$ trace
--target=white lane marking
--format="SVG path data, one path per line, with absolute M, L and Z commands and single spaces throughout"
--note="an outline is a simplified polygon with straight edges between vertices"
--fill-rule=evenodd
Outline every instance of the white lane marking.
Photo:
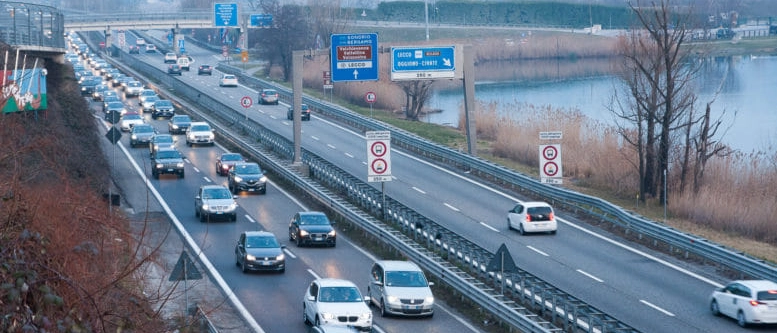
M 256 223 L 256 222 L 250 215 L 246 214 L 245 216 L 247 220 L 248 219 L 250 223 Z
M 480 224 L 489 229 L 496 232 L 499 232 L 499 230 L 491 226 L 484 222 L 480 222 Z
M 353 155 L 349 153 L 345 153 L 346 156 L 350 158 L 354 158 L 354 155 Z
M 422 194 L 426 194 L 426 192 L 414 186 L 411 188 L 418 192 Z
M 603 281 L 603 280 L 598 278 L 595 276 L 580 269 L 577 269 L 576 271 L 583 275 L 584 275 L 598 282 L 602 283 Z
M 526 247 L 535 252 L 541 255 L 548 257 L 549 255 L 546 253 L 538 249 L 533 247 L 534 246 L 527 245 Z
M 328 147 L 332 149 L 336 149 L 336 147 L 335 146 L 331 144 L 327 144 L 327 148 Z
M 321 141 L 320 140 L 317 136 L 311 136 L 311 138 L 317 141 Z
M 651 303 L 644 300 L 640 300 L 640 302 L 652 308 L 669 316 L 670 316 L 674 317 L 675 315 L 674 314 L 655 305 Z
M 366 161 L 362 161 L 363 166 L 364 165 L 367 165 L 367 162 Z
M 286 248 L 284 248 L 283 251 L 292 258 L 295 259 L 297 258 L 291 251 Z
M 193 167 L 195 171 L 196 172 L 200 173 L 201 171 L 200 172 L 199 168 L 193 166 Z M 207 180 L 207 177 L 206 178 Z
M 320 277 L 311 269 L 307 269 L 308 273 L 310 273 L 314 278 L 315 279 L 320 279 Z
M 206 182 L 210 183 L 214 182 L 208 177 L 203 177 L 203 178 Z
M 459 209 L 447 203 L 444 203 L 444 205 L 450 209 L 455 211 L 457 212 L 461 211 Z

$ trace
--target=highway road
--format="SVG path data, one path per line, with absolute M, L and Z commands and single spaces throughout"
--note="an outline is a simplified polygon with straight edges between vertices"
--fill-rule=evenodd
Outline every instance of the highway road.
M 172 213 L 171 218 L 178 220 L 186 229 L 238 298 L 265 332 L 305 332 L 306 327 L 302 320 L 302 299 L 304 291 L 313 279 L 319 277 L 344 278 L 355 282 L 365 293 L 369 274 L 369 270 L 376 257 L 351 243 L 347 238 L 340 236 L 337 247 L 333 248 L 308 247 L 300 248 L 288 241 L 288 222 L 297 211 L 309 210 L 303 204 L 274 184 L 270 184 L 266 195 L 249 194 L 245 192 L 238 197 L 239 211 L 237 222 L 220 222 L 202 223 L 194 214 L 194 197 L 199 186 L 207 184 L 227 184 L 226 178 L 216 174 L 215 163 L 218 156 L 225 151 L 221 146 L 187 146 L 183 135 L 177 135 L 176 147 L 186 157 L 185 178 L 179 179 L 173 175 L 162 175 L 159 180 L 151 178 L 149 152 L 147 147 L 129 148 L 129 133 L 125 132 L 118 147 L 120 154 L 132 160 L 137 166 L 137 170 L 151 182 L 151 194 L 157 194 Z M 235 264 L 234 247 L 240 233 L 247 230 L 265 230 L 273 233 L 286 246 L 287 266 L 285 274 L 271 273 L 242 273 Z M 397 318 L 381 318 L 379 312 L 373 308 L 375 332 L 480 332 L 469 323 L 449 310 L 447 306 L 439 303 L 434 317 L 413 319 Z M 184 74 L 183 78 L 211 86 L 213 90 L 220 91 L 217 83 L 218 75 L 197 77 L 195 71 Z M 167 133 L 167 119 L 153 120 L 147 112 L 144 119 L 156 128 L 159 133 Z M 120 93 L 130 112 L 140 112 L 137 97 L 128 98 Z M 91 102 L 96 116 L 102 116 L 99 102 Z M 142 55 L 162 62 L 162 54 Z M 275 106 L 277 112 L 285 111 L 284 106 Z
M 733 321 L 712 316 L 708 309 L 708 297 L 712 289 L 727 280 L 708 268 L 686 263 L 631 243 L 592 226 L 563 211 L 557 212 L 560 223 L 558 234 L 522 236 L 507 230 L 505 214 L 515 201 L 527 199 L 480 182 L 459 170 L 451 170 L 395 149 L 392 153 L 393 180 L 385 185 L 388 195 L 485 248 L 495 251 L 503 243 L 507 245 L 518 266 L 643 332 L 735 332 L 740 330 Z M 285 276 L 262 276 L 257 278 L 271 281 L 270 288 L 263 289 L 264 284 L 250 284 L 233 266 L 229 250 L 223 250 L 223 244 L 232 244 L 238 232 L 246 228 L 264 228 L 282 237 L 287 222 L 293 211 L 303 209 L 273 186 L 266 196 L 240 197 L 243 212 L 235 225 L 200 224 L 194 220 L 192 200 L 197 185 L 210 182 L 225 182 L 212 171 L 217 149 L 199 147 L 191 149 L 178 145 L 191 162 L 185 181 L 166 179 L 152 182 L 172 205 L 212 259 L 248 307 L 263 309 L 261 299 L 273 299 L 272 308 L 282 310 L 285 324 L 299 320 L 301 290 L 312 277 L 308 269 L 327 276 L 350 276 L 361 285 L 366 284 L 366 273 L 358 274 L 373 259 L 348 245 L 334 249 L 292 249 L 295 256 Z M 362 179 L 366 180 L 366 151 L 363 135 L 314 114 L 311 121 L 303 123 L 302 146 Z M 236 88 L 218 88 L 218 72 L 211 77 L 197 76 L 195 71 L 184 73 L 180 79 L 242 112 L 240 98 L 246 95 L 256 99 L 257 90 L 241 85 Z M 286 120 L 286 106 L 266 106 L 256 105 L 247 110 L 247 116 L 272 130 L 291 138 L 291 123 Z M 378 318 L 379 327 L 398 332 L 409 328 L 402 325 L 417 325 L 425 330 L 444 322 L 454 326 L 458 321 L 435 315 L 433 326 L 429 321 L 387 320 Z M 200 63 L 215 63 L 222 57 L 188 44 L 187 51 L 195 60 L 194 68 Z M 162 69 L 166 68 L 161 54 L 140 54 L 135 56 Z M 279 318 L 259 311 L 255 317 L 263 324 Z M 358 258 L 342 262 L 333 260 L 352 253 Z M 150 32 L 163 41 L 164 32 Z

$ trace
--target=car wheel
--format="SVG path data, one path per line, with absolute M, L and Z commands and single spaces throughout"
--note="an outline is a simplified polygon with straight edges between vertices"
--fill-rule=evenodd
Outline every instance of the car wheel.
M 710 305 L 710 309 L 713 315 L 718 316 L 720 315 L 719 306 L 716 300 L 713 299 Z
M 240 266 L 239 254 L 238 256 L 237 252 L 236 250 L 235 257 L 235 262 L 236 266 Z
M 232 222 L 236 222 L 237 218 L 237 217 L 236 213 L 232 215 L 230 219 L 231 221 Z
M 557 230 L 554 230 L 550 231 L 551 236 L 552 235 L 555 235 L 557 232 Z
M 200 222 L 206 222 L 207 220 L 207 215 L 201 212 L 200 213 Z
M 318 316 L 318 315 L 316 316 L 315 325 L 316 327 L 320 326 L 320 320 Z
M 383 299 L 381 299 L 380 306 L 380 311 L 381 317 L 386 317 L 390 314 L 386 311 L 386 308 L 385 303 Z
M 191 147 L 192 146 L 191 142 L 187 141 L 186 144 L 187 146 Z
M 246 264 L 244 260 L 241 264 L 241 270 L 243 273 L 247 273 L 248 271 L 247 265 Z
M 508 217 L 507 222 L 508 230 L 515 230 L 512 226 L 510 221 Z
M 266 195 L 266 188 L 262 190 L 258 193 L 264 195 L 265 193 Z
M 336 247 L 336 242 L 333 242 L 331 245 L 331 247 L 334 247 L 332 248 Z
M 200 217 L 200 213 L 199 208 L 198 210 L 195 206 L 195 217 Z
M 523 224 L 520 224 L 519 227 L 519 232 L 521 235 L 525 235 L 526 233 L 523 227 Z
M 301 237 L 297 236 L 296 239 L 296 246 L 298 247 L 302 247 L 302 241 Z
M 740 327 L 744 327 L 743 328 L 747 326 L 747 322 L 744 313 L 740 310 L 737 314 L 737 323 Z
M 184 178 L 185 176 L 185 172 L 182 172 L 179 174 L 179 178 Z
M 285 272 L 285 268 L 284 268 L 280 270 L 279 273 L 284 274 Z
M 306 314 L 306 308 L 303 302 L 303 309 L 302 313 L 303 319 L 304 324 L 309 325 L 310 323 L 310 322 Z
M 152 172 L 152 174 L 153 178 L 158 179 L 159 179 L 159 174 L 156 172 Z

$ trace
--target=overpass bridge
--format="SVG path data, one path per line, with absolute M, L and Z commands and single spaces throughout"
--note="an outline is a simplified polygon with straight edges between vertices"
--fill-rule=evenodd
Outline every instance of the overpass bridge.
M 115 14 L 68 15 L 65 18 L 64 28 L 68 31 L 90 31 L 123 30 L 138 29 L 142 30 L 149 29 L 166 29 L 205 28 L 214 27 L 213 22 L 213 13 L 210 11 L 177 11 L 168 13 L 126 12 Z

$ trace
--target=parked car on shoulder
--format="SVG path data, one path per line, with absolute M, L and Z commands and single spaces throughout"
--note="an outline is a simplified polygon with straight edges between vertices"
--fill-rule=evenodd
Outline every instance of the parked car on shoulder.
M 219 82 L 219 86 L 222 87 L 237 87 L 238 85 L 238 80 L 236 76 L 231 74 L 223 74 L 220 79 Z
M 735 319 L 740 327 L 745 327 L 751 324 L 777 324 L 777 283 L 767 280 L 737 280 L 729 283 L 723 287 L 714 290 L 709 299 L 709 305 L 711 312 L 715 315 L 723 315 Z
M 199 218 L 201 222 L 207 222 L 219 219 L 225 219 L 229 221 L 235 222 L 237 218 L 236 210 L 238 206 L 232 193 L 224 185 L 202 185 L 199 189 L 195 197 L 194 203 L 195 207 L 195 215 Z
M 317 326 L 327 325 L 352 326 L 362 331 L 372 332 L 372 312 L 365 302 L 369 302 L 369 296 L 363 296 L 354 283 L 348 280 L 327 278 L 320 278 L 311 282 L 305 292 L 303 299 L 303 319 L 305 323 Z
M 372 304 L 379 308 L 382 318 L 390 315 L 413 316 L 423 316 L 432 317 L 434 313 L 434 297 L 430 288 L 434 284 L 427 281 L 423 271 L 414 263 L 406 261 L 381 260 L 374 263 L 370 271 L 369 283 L 367 293 Z
M 309 121 L 311 118 L 311 113 L 309 108 L 308 105 L 303 103 L 302 105 L 301 103 L 301 113 L 300 111 L 302 121 Z M 287 120 L 293 120 L 294 118 L 294 113 L 293 106 L 288 107 L 287 116 Z
M 188 115 L 183 114 L 179 115 L 174 115 L 168 122 L 168 132 L 171 134 L 184 134 L 187 130 L 191 124 L 191 119 Z
M 557 231 L 557 224 L 553 208 L 548 204 L 544 202 L 522 202 L 515 205 L 507 214 L 507 219 L 508 229 L 513 230 L 517 229 L 522 236 L 527 233 L 542 232 L 548 232 L 554 235 Z
M 192 146 L 196 144 L 200 144 L 215 145 L 215 135 L 213 130 L 209 124 L 205 122 L 192 122 L 186 132 L 186 142 L 188 146 Z
M 281 273 L 285 273 L 286 265 L 284 250 L 285 246 L 279 243 L 274 234 L 266 231 L 246 231 L 241 233 L 235 248 L 235 260 L 236 264 L 244 274 L 250 271 L 276 271 Z
M 323 212 L 311 211 L 305 212 L 297 212 L 292 218 L 289 225 L 289 241 L 295 241 L 297 246 L 310 245 L 324 245 L 332 247 L 336 247 L 336 232 L 327 216 Z
M 153 155 L 152 172 L 152 178 L 158 179 L 163 174 L 172 174 L 177 175 L 178 178 L 185 178 L 185 164 L 182 156 L 179 151 L 172 147 L 164 147 L 166 148 L 161 148 Z
M 252 192 L 256 192 L 260 194 L 266 194 L 266 188 L 267 178 L 264 174 L 264 172 L 257 163 L 249 162 L 240 162 L 237 163 L 229 169 L 228 178 L 228 186 L 233 194 L 237 194 L 243 191 Z

